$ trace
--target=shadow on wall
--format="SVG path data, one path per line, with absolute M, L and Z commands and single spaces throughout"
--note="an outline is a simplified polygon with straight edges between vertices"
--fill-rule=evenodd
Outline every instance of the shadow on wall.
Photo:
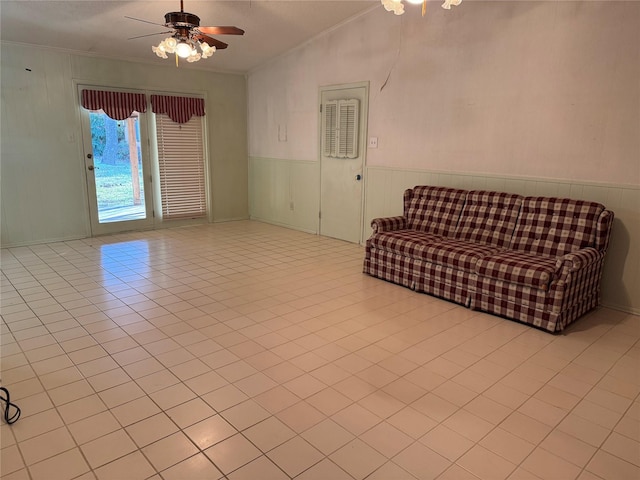
M 616 308 L 620 308 L 626 305 L 632 305 L 632 300 L 630 294 L 625 285 L 623 277 L 626 263 L 628 259 L 630 247 L 630 235 L 628 229 L 620 219 L 616 217 L 614 220 L 610 242 L 604 262 L 602 286 L 603 291 L 601 296 L 607 300 L 605 303 L 609 306 Z

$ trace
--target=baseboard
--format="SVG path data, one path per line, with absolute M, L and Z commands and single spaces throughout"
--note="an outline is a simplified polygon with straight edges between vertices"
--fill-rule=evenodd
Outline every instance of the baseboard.
M 227 218 L 215 219 L 210 223 L 222 223 L 238 221 L 244 221 L 252 219 L 248 216 L 243 216 L 241 217 L 235 217 Z
M 315 235 L 318 235 L 318 231 L 306 229 L 295 225 L 290 225 L 282 222 L 278 222 L 267 219 L 260 218 L 258 217 L 250 216 L 248 220 L 256 221 L 282 227 Z
M 59 238 L 42 239 L 31 241 L 13 243 L 0 245 L 0 248 L 4 249 L 38 245 L 49 243 L 63 242 L 80 240 L 92 237 L 89 235 L 84 235 L 82 236 L 58 237 Z
M 640 316 L 640 309 L 630 307 L 625 305 L 621 305 L 605 303 L 601 303 L 602 307 L 627 313 L 634 315 Z

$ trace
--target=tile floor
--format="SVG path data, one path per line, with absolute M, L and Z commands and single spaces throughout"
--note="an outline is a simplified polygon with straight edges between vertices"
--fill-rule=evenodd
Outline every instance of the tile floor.
M 24 413 L 15 425 L 1 425 L 1 475 L 4 480 L 31 479 L 275 480 L 510 479 L 640 479 L 640 318 L 605 308 L 590 314 L 557 337 L 510 321 L 483 314 L 362 275 L 363 247 L 255 222 L 238 222 L 105 237 L 2 250 L 2 382 Z

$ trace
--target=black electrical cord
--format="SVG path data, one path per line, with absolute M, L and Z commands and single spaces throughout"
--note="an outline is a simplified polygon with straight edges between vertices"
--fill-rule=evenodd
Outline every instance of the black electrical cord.
M 10 402 L 10 397 L 9 392 L 5 387 L 0 387 L 0 391 L 4 392 L 6 395 L 6 397 L 0 396 L 0 401 L 6 403 L 6 405 L 4 408 L 4 419 L 7 424 L 13 424 L 19 419 L 21 412 L 20 408 L 16 405 Z M 15 410 L 15 413 L 12 415 L 10 415 L 10 409 L 12 406 Z

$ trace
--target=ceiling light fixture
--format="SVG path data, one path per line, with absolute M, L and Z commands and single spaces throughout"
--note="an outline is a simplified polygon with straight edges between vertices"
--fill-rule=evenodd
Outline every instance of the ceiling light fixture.
M 163 40 L 156 46 L 152 46 L 152 51 L 159 57 L 164 58 L 168 58 L 167 54 L 174 54 L 190 63 L 196 62 L 203 58 L 207 58 L 213 55 L 216 50 L 216 46 L 210 46 L 206 43 L 195 40 L 189 32 L 185 35 L 178 33 Z M 199 53 L 197 47 L 201 48 Z
M 400 15 L 404 14 L 405 6 L 402 0 L 380 0 L 385 9 L 392 12 L 396 15 Z M 444 9 L 450 10 L 452 6 L 458 6 L 463 0 L 444 0 L 444 3 L 440 6 Z M 424 16 L 426 12 L 426 8 L 427 0 L 405 0 L 406 2 L 417 5 L 422 4 L 422 16 Z

